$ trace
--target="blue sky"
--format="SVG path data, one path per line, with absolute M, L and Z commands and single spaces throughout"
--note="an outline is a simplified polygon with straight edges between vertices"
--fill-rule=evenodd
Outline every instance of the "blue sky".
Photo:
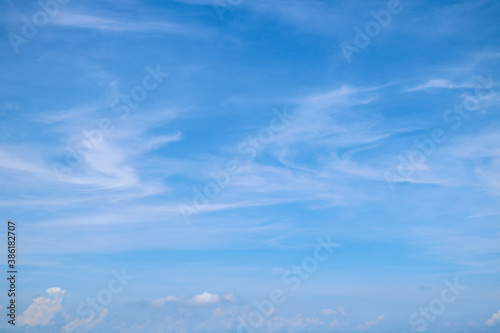
M 1 217 L 17 221 L 18 246 L 18 314 L 16 330 L 30 332 L 420 332 L 498 332 L 500 325 L 500 147 L 499 1 L 280 1 L 276 0 L 62 1 L 5 1 L 0 4 L 0 49 L 1 69 L 0 122 Z M 13 330 L 6 320 L 7 297 L 3 295 L 1 330 Z

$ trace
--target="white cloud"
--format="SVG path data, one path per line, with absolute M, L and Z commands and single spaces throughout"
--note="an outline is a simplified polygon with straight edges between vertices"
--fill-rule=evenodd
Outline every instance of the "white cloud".
M 378 323 L 384 319 L 385 315 L 386 314 L 381 314 L 376 320 L 372 321 L 369 321 L 364 324 L 359 325 L 358 324 L 357 329 L 362 332 L 367 330 L 372 327 L 377 325 Z
M 14 170 L 20 172 L 24 172 L 38 174 L 40 175 L 45 173 L 46 171 L 38 166 L 34 160 L 34 156 L 21 156 L 13 152 L 5 150 L 0 148 L 0 168 Z
M 105 307 L 96 319 L 94 313 L 88 318 L 78 318 L 74 320 L 68 324 L 62 327 L 62 332 L 74 332 L 74 330 L 78 328 L 82 332 L 90 331 L 103 321 L 109 314 L 109 312 Z
M 491 318 L 486 321 L 486 325 L 491 326 L 493 326 L 499 323 L 500 323 L 500 309 L 498 312 L 493 314 Z
M 7 110 L 19 110 L 20 108 L 17 102 L 8 102 L 6 103 L 5 103 L 3 108 Z
M 327 308 L 320 310 L 320 315 L 323 316 L 332 316 L 337 314 L 337 311 L 332 309 L 325 309 Z
M 143 142 L 141 142 L 140 148 L 137 149 L 136 153 L 141 152 L 146 152 L 160 147 L 167 143 L 180 141 L 182 137 L 182 133 L 178 130 L 176 133 L 167 136 L 163 135 L 155 137 Z
M 343 306 L 339 306 L 336 308 L 339 314 L 343 316 L 346 316 L 346 314 Z
M 343 306 L 338 306 L 334 309 L 331 309 L 325 308 L 320 311 L 320 315 L 323 316 L 330 316 L 339 315 L 346 316 Z
M 306 317 L 299 313 L 293 317 L 289 318 L 281 317 L 272 317 L 266 321 L 266 328 L 271 331 L 283 331 L 287 332 L 292 331 L 309 331 L 320 330 L 327 326 L 328 324 L 317 318 Z
M 220 303 L 223 299 L 233 303 L 235 300 L 234 296 L 230 294 L 225 295 L 221 297 L 221 296 L 207 292 L 203 292 L 202 294 L 196 295 L 190 298 L 186 298 L 185 296 L 174 296 L 172 295 L 160 298 L 155 299 L 150 302 L 151 305 L 156 306 L 161 306 L 167 303 L 175 303 L 175 302 L 184 304 L 199 305 L 207 305 Z
M 159 306 L 163 305 L 167 303 L 179 301 L 183 299 L 183 296 L 168 296 L 164 297 L 155 299 L 150 302 L 153 306 Z
M 180 309 L 177 315 L 171 315 L 167 316 L 161 321 L 148 320 L 143 323 L 137 323 L 123 332 L 208 332 L 234 331 L 245 330 L 245 322 L 255 309 L 251 307 L 239 308 L 232 306 L 228 307 L 222 305 L 215 308 L 210 315 L 203 318 L 199 316 L 193 316 L 193 312 L 189 310 Z M 290 317 L 275 316 L 271 315 L 263 320 L 260 330 L 267 332 L 312 332 L 317 331 L 344 330 L 350 327 L 349 323 L 339 321 L 338 319 L 330 320 L 323 318 L 303 316 L 300 312 L 295 315 Z
M 475 86 L 474 84 L 470 83 L 464 83 L 460 84 L 454 83 L 447 79 L 431 79 L 426 82 L 426 83 L 418 85 L 412 88 L 405 90 L 405 92 L 422 91 L 428 90 L 431 89 L 449 89 L 470 88 L 474 88 Z
M 50 322 L 57 314 L 63 310 L 62 304 L 62 299 L 66 291 L 58 287 L 54 287 L 46 290 L 48 297 L 40 297 L 36 298 L 30 306 L 24 311 L 22 316 L 19 317 L 19 322 L 21 325 L 36 326 L 38 325 L 43 326 L 47 326 Z
M 189 303 L 197 305 L 202 305 L 215 304 L 220 302 L 221 298 L 220 296 L 206 292 L 203 293 L 199 295 L 197 295 L 190 299 Z
M 117 32 L 124 31 L 160 31 L 166 33 L 173 33 L 178 34 L 185 33 L 185 29 L 181 26 L 175 23 L 159 22 L 138 22 L 124 21 L 117 19 L 101 16 L 67 12 L 57 16 L 53 22 L 56 25 L 80 28 L 95 29 L 105 31 L 113 31 Z
M 225 295 L 224 294 L 223 298 L 232 303 L 234 303 L 236 299 L 235 298 L 233 295 L 229 294 Z

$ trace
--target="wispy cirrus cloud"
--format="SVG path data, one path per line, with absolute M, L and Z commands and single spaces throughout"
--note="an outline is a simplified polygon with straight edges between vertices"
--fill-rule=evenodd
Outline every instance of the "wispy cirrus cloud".
M 403 90 L 406 92 L 422 91 L 426 91 L 432 89 L 471 89 L 476 88 L 477 84 L 473 82 L 461 83 L 457 83 L 453 82 L 448 79 L 440 78 L 436 78 L 434 79 L 429 79 L 426 83 L 420 84 L 414 87 Z
M 138 22 L 138 20 L 129 20 L 121 18 L 109 17 L 102 15 L 104 14 L 97 15 L 74 12 L 65 12 L 55 17 L 53 24 L 60 26 L 87 29 L 91 29 L 114 32 L 159 32 L 177 34 L 186 34 L 192 31 L 186 26 L 176 23 L 165 21 L 152 22 L 150 21 Z
M 499 94 L 492 93 L 483 99 L 481 109 L 474 113 L 424 162 L 409 177 L 398 179 L 398 190 L 388 192 L 384 172 L 436 128 L 447 127 L 442 114 L 474 89 L 477 76 L 498 81 L 498 3 L 490 1 L 403 3 L 404 9 L 372 43 L 368 51 L 347 67 L 337 44 L 353 38 L 355 27 L 377 27 L 372 10 L 380 15 L 389 3 L 358 1 L 241 1 L 219 1 L 229 6 L 222 22 L 212 0 L 145 2 L 133 0 L 86 1 L 65 5 L 28 43 L 22 55 L 1 51 L 3 93 L 0 132 L 1 207 L 4 215 L 20 220 L 22 247 L 27 274 L 36 271 L 36 280 L 24 280 L 21 295 L 55 284 L 73 293 L 60 304 L 88 298 L 87 291 L 104 282 L 96 277 L 112 263 L 123 264 L 140 274 L 142 281 L 93 319 L 75 319 L 76 305 L 59 312 L 57 297 L 42 294 L 59 313 L 35 317 L 36 330 L 54 331 L 71 323 L 85 330 L 132 332 L 208 332 L 237 331 L 240 317 L 250 317 L 254 300 L 263 300 L 285 271 L 271 268 L 303 263 L 303 253 L 319 234 L 331 233 L 344 245 L 332 265 L 324 265 L 296 296 L 262 323 L 262 331 L 280 332 L 397 331 L 398 314 L 428 295 L 429 289 L 420 289 L 455 271 L 470 281 L 470 299 L 481 299 L 481 305 L 460 302 L 447 310 L 448 327 L 433 323 L 435 330 L 467 330 L 466 321 L 474 321 L 483 329 L 496 329 L 496 291 L 500 250 L 497 224 L 499 185 L 498 116 Z M 172 75 L 124 120 L 113 111 L 113 103 L 143 80 L 145 65 L 158 63 Z M 211 182 L 222 182 L 216 175 L 233 159 L 244 160 L 237 173 L 189 226 L 183 223 L 177 206 L 188 203 Z M 68 150 L 76 149 L 103 118 L 112 118 L 115 129 L 60 182 L 52 169 L 52 162 L 66 163 Z M 0 4 L 2 30 L 23 36 L 23 15 L 31 21 L 40 4 L 9 1 Z M 264 133 L 275 108 L 285 108 L 293 117 L 273 139 L 253 154 L 240 154 L 238 146 Z M 376 317 L 383 301 L 386 318 Z M 332 299 L 349 311 L 347 317 Z M 487 317 L 495 326 L 484 327 Z M 148 301 L 134 303 L 138 297 Z

